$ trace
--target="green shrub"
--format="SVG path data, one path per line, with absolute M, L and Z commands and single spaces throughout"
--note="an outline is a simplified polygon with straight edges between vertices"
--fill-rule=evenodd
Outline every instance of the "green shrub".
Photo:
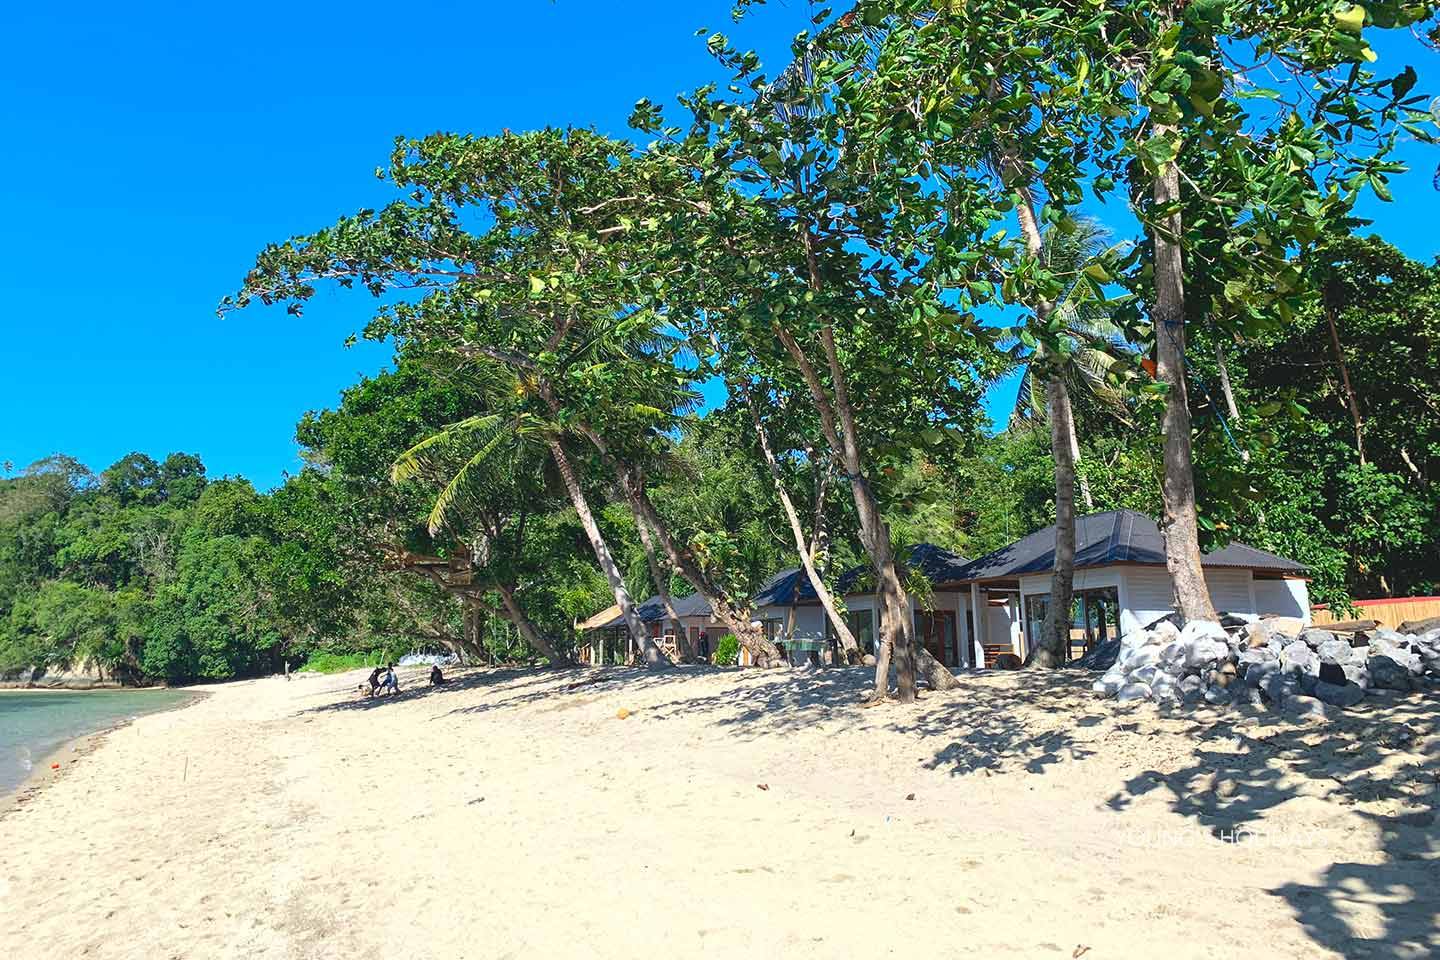
M 325 651 L 316 651 L 311 653 L 299 670 L 310 671 L 327 674 L 343 672 L 363 667 L 378 665 L 384 659 L 381 651 L 375 651 L 364 653 L 336 653 Z
M 717 642 L 713 656 L 713 664 L 721 666 L 733 666 L 738 662 L 739 648 L 739 642 L 735 635 L 727 633 Z

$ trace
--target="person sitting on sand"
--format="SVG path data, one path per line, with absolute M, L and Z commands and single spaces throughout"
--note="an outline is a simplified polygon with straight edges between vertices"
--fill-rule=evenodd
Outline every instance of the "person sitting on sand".
M 381 686 L 381 693 L 388 692 L 392 694 L 398 694 L 399 690 L 398 681 L 394 671 L 394 663 L 388 665 L 383 682 Z
M 430 676 L 430 682 L 431 686 L 443 684 L 447 682 L 438 664 L 433 664 Z
M 373 697 L 381 684 L 381 680 L 384 668 L 378 665 L 372 672 L 368 678 L 369 688 L 369 695 Z

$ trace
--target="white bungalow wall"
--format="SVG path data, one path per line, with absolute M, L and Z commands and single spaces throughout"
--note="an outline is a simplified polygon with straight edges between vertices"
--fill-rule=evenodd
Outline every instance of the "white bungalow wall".
M 1074 580 L 1074 590 L 1116 586 L 1121 611 L 1120 624 L 1122 635 L 1159 620 L 1174 610 L 1172 581 L 1164 567 L 1113 566 L 1076 570 Z M 1304 580 L 1255 581 L 1249 569 L 1209 568 L 1204 573 L 1216 611 L 1240 614 L 1263 614 L 1284 612 L 1308 620 L 1309 606 Z M 1021 577 L 1022 597 L 1050 593 L 1050 574 Z

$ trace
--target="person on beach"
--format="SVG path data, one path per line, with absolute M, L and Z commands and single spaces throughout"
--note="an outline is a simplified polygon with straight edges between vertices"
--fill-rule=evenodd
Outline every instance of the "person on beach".
M 433 664 L 430 676 L 430 683 L 432 686 L 441 685 L 447 682 L 438 664 Z
M 394 694 L 398 694 L 399 690 L 397 678 L 394 671 L 394 663 L 388 665 L 381 689 L 381 693 L 388 692 Z
M 384 668 L 378 665 L 372 672 L 368 679 L 369 687 L 369 695 L 373 697 L 381 684 L 382 673 L 384 672 Z

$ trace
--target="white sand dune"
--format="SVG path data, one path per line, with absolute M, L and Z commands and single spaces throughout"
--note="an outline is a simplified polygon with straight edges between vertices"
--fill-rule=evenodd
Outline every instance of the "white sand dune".
M 1336 724 L 1302 728 L 1261 716 L 1162 717 L 1149 707 L 1131 713 L 1083 694 L 1082 677 L 965 676 L 961 689 L 908 706 L 858 707 L 863 671 L 738 672 L 688 668 L 664 673 L 475 671 L 436 691 L 416 687 L 397 699 L 356 701 L 357 674 L 227 684 L 185 711 L 140 718 L 0 820 L 0 955 L 9 958 L 162 958 L 837 957 L 1213 957 L 1422 956 L 1437 948 L 1436 707 L 1416 697 L 1374 704 Z M 1250 837 L 1237 845 L 1216 837 L 1239 827 Z

